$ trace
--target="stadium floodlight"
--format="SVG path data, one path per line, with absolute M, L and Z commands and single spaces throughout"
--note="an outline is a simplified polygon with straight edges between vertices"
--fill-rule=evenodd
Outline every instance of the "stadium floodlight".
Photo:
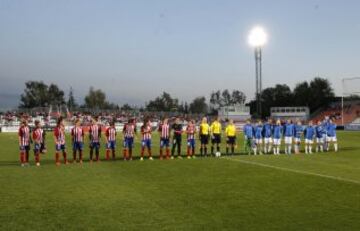
M 255 26 L 250 32 L 248 38 L 248 42 L 250 46 L 254 47 L 255 51 L 255 63 L 256 73 L 255 71 L 256 77 L 256 102 L 257 112 L 258 116 L 261 116 L 262 112 L 261 102 L 262 84 L 262 48 L 267 42 L 268 38 L 267 34 L 264 29 L 260 26 Z
M 249 34 L 248 41 L 249 45 L 256 48 L 256 47 L 260 47 L 264 46 L 267 42 L 267 35 L 265 31 L 262 27 L 258 26 L 256 26 L 251 30 Z

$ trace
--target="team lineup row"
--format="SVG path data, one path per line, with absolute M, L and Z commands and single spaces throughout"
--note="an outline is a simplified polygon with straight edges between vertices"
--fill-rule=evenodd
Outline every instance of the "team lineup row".
M 272 153 L 276 155 L 280 155 L 280 149 L 282 138 L 285 143 L 285 154 L 292 154 L 292 145 L 294 145 L 295 153 L 299 153 L 302 137 L 305 137 L 305 153 L 312 153 L 312 147 L 315 139 L 316 141 L 316 151 L 320 151 L 329 150 L 331 142 L 336 152 L 338 148 L 336 136 L 336 125 L 330 120 L 326 120 L 319 122 L 314 126 L 311 120 L 307 126 L 303 126 L 299 120 L 295 124 L 289 120 L 283 125 L 279 120 L 274 123 L 270 120 L 263 124 L 262 121 L 252 124 L 248 120 L 243 129 L 245 139 L 244 146 L 245 152 L 249 154 L 267 154 Z M 160 137 L 160 142 L 159 159 L 174 159 L 176 150 L 176 157 L 181 159 L 181 146 L 183 133 L 186 133 L 187 149 L 187 158 L 195 158 L 195 145 L 196 136 L 200 141 L 200 156 L 208 156 L 208 145 L 211 140 L 211 155 L 220 156 L 220 149 L 222 133 L 225 133 L 226 141 L 226 154 L 235 154 L 237 129 L 232 120 L 229 120 L 223 132 L 222 126 L 217 117 L 210 125 L 205 117 L 201 120 L 198 130 L 194 121 L 190 119 L 184 129 L 178 117 L 171 126 L 167 118 L 162 121 L 157 130 Z M 33 147 L 36 165 L 40 167 L 40 154 L 46 152 L 45 137 L 45 133 L 39 121 L 35 121 L 35 127 L 31 133 L 26 120 L 23 120 L 18 132 L 19 140 L 21 166 L 27 166 L 29 162 L 30 143 L 35 143 Z M 72 161 L 82 163 L 85 137 L 85 131 L 81 125 L 81 121 L 77 118 L 71 131 L 72 152 L 73 156 Z M 59 118 L 56 126 L 54 130 L 55 154 L 55 161 L 56 165 L 60 165 L 60 156 L 62 153 L 64 164 L 68 163 L 66 148 L 65 129 L 63 118 Z M 88 132 L 90 148 L 89 161 L 99 161 L 100 149 L 100 143 L 103 131 L 96 118 L 94 118 Z M 123 160 L 133 160 L 133 154 L 134 139 L 136 138 L 136 127 L 135 120 L 130 120 L 124 126 L 122 132 L 124 140 L 123 145 Z M 152 126 L 150 120 L 146 119 L 141 127 L 141 147 L 140 160 L 144 160 L 145 151 L 149 160 L 153 160 L 152 153 Z M 104 134 L 106 146 L 105 160 L 115 159 L 116 155 L 116 142 L 117 132 L 113 121 L 105 130 Z

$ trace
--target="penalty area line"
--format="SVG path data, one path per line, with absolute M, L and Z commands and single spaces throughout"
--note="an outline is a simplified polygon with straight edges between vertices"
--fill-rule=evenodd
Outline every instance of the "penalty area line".
M 251 165 L 269 168 L 296 173 L 306 175 L 315 176 L 330 179 L 345 182 L 352 183 L 360 185 L 360 181 L 344 178 L 335 176 L 322 174 L 318 173 L 311 172 L 299 170 L 284 167 L 280 167 L 272 165 L 260 163 L 257 162 L 244 160 L 226 157 L 222 159 L 225 159 L 231 161 L 238 162 Z

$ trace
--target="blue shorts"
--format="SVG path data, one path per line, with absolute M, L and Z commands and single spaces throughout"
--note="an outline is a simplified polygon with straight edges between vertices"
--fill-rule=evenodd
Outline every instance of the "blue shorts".
M 106 146 L 107 149 L 110 149 L 115 150 L 116 146 L 116 141 L 109 141 Z
M 73 145 L 73 151 L 79 150 L 80 151 L 84 150 L 83 149 L 83 142 L 74 142 Z
M 124 140 L 123 147 L 126 148 L 133 148 L 134 140 L 134 138 L 132 137 L 126 137 Z
M 55 147 L 56 151 L 65 151 L 65 144 L 56 144 Z
M 193 148 L 195 148 L 195 139 L 188 139 L 187 142 L 187 146 Z
M 170 145 L 170 139 L 168 138 L 161 138 L 160 141 L 160 146 L 161 148 L 165 147 L 169 147 Z
M 91 142 L 90 145 L 90 149 L 97 149 L 97 151 L 100 147 L 100 142 Z
M 30 145 L 23 145 L 25 146 L 21 146 L 19 147 L 20 151 L 29 151 L 30 149 Z
M 145 139 L 147 140 L 142 140 L 142 147 L 152 148 L 151 147 L 151 140 L 149 139 Z
M 43 145 L 35 143 L 34 146 L 34 152 L 36 153 L 41 152 L 42 148 L 41 146 Z

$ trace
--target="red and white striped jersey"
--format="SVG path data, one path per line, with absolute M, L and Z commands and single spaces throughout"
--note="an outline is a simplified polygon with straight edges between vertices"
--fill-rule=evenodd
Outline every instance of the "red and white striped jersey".
M 61 127 L 56 127 L 54 130 L 54 135 L 56 140 L 56 144 L 64 145 L 65 143 L 65 134 L 64 129 L 61 125 Z
M 135 134 L 136 131 L 135 126 L 134 124 L 126 124 L 123 129 L 124 137 L 127 138 L 133 138 Z
M 35 131 L 34 129 L 32 133 L 32 137 L 34 141 L 34 142 L 38 144 L 43 143 L 43 129 L 39 128 L 35 128 Z
M 91 124 L 89 131 L 90 138 L 91 142 L 98 142 L 100 141 L 101 133 L 101 127 L 96 124 L 92 125 Z
M 151 133 L 152 131 L 151 126 L 147 125 L 143 125 L 141 129 L 142 137 L 143 140 L 147 140 L 151 139 Z
M 108 127 L 106 131 L 107 142 L 108 141 L 115 141 L 116 139 L 116 128 L 114 127 Z
M 195 125 L 188 125 L 186 129 L 187 137 L 189 139 L 195 139 L 196 128 Z
M 30 130 L 28 126 L 23 126 L 19 128 L 18 134 L 20 138 L 20 145 L 22 146 L 26 146 L 30 145 Z
M 76 126 L 72 128 L 71 132 L 72 138 L 74 142 L 83 142 L 84 138 L 83 140 L 84 136 L 84 130 L 80 127 L 76 127 Z
M 160 138 L 163 138 L 168 139 L 170 136 L 170 125 L 168 124 L 162 124 L 159 126 L 159 130 L 158 130 L 161 134 L 160 133 Z

